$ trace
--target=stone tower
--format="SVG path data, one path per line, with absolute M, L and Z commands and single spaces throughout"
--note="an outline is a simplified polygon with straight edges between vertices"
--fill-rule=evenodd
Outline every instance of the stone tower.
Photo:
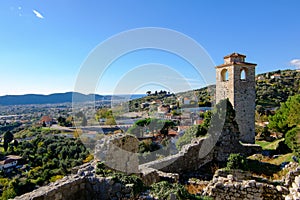
M 255 143 L 255 100 L 256 96 L 255 91 L 255 70 L 256 64 L 245 62 L 246 56 L 241 54 L 233 53 L 224 57 L 224 64 L 215 67 L 216 69 L 216 103 L 223 99 L 228 98 L 233 106 L 236 112 L 236 120 L 238 124 L 240 132 L 240 141 L 244 143 Z

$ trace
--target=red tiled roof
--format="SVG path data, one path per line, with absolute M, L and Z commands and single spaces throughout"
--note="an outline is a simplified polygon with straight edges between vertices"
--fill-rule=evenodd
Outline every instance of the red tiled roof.
M 43 116 L 41 119 L 42 122 L 51 122 L 52 120 L 53 119 L 48 116 Z
M 177 136 L 178 135 L 177 131 L 172 130 L 174 129 L 169 129 L 171 130 L 168 130 L 168 135 L 171 136 Z

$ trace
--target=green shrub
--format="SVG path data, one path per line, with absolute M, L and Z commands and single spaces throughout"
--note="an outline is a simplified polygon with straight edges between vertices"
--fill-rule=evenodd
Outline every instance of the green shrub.
M 238 154 L 230 154 L 229 158 L 228 159 L 227 165 L 226 167 L 228 170 L 235 169 L 247 170 L 248 168 L 248 166 L 247 159 L 243 156 L 237 153 Z
M 212 198 L 206 197 L 202 197 L 191 194 L 186 190 L 184 186 L 178 183 L 173 183 L 173 184 L 166 181 L 160 181 L 162 182 L 154 183 L 155 184 L 151 185 L 151 189 L 150 194 L 155 197 L 159 199 L 170 199 L 170 195 L 173 194 L 177 197 L 175 198 L 179 200 L 184 200 L 188 199 L 192 200 L 197 199 L 202 200 L 206 199 L 207 200 Z
M 292 149 L 294 154 L 299 158 L 300 154 L 300 128 L 298 127 L 296 127 L 292 129 L 286 133 L 285 138 L 285 144 L 291 149 Z
M 133 188 L 132 194 L 133 196 L 137 196 L 138 195 L 142 192 L 146 190 L 146 188 L 144 184 L 140 178 L 135 175 L 128 175 L 120 173 L 114 173 L 112 177 L 114 181 L 120 183 L 124 185 L 129 184 L 133 184 L 132 190 Z

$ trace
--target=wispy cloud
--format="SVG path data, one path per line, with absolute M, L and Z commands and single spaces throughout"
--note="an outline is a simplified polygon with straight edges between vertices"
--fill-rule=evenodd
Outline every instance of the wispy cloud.
M 297 67 L 295 68 L 300 69 L 300 59 L 294 59 L 290 61 L 290 63 L 291 65 Z
M 36 10 L 32 10 L 33 12 L 36 16 L 37 17 L 41 19 L 44 19 L 43 15 L 39 12 Z

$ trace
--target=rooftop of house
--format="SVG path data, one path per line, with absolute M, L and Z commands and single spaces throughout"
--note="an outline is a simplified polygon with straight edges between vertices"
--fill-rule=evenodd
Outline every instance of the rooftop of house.
M 51 117 L 47 116 L 43 116 L 41 119 L 42 122 L 51 122 L 53 119 Z

